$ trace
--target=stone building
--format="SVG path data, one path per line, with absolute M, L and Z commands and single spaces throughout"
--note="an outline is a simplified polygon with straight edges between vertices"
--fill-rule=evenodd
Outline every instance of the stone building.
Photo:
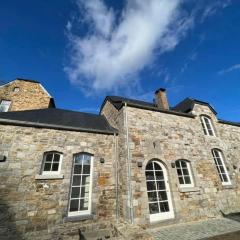
M 240 211 L 240 189 L 239 160 L 240 124 L 218 119 L 216 111 L 208 103 L 188 98 L 174 107 L 169 106 L 165 90 L 160 88 L 155 94 L 155 102 L 151 103 L 114 96 L 107 96 L 102 104 L 99 115 L 69 111 L 55 108 L 52 97 L 48 99 L 51 104 L 39 103 L 39 96 L 43 91 L 35 91 L 35 98 L 32 92 L 26 91 L 19 105 L 10 112 L 0 113 L 0 213 L 0 233 L 1 239 L 32 239 L 79 239 L 79 235 L 89 239 L 152 239 L 151 234 L 143 229 L 153 227 L 217 217 Z M 3 100 L 14 94 L 6 91 L 4 95 L 0 95 Z M 27 107 L 27 102 L 31 95 L 31 106 Z M 24 86 L 28 81 L 20 80 Z M 19 80 L 10 83 L 14 86 Z

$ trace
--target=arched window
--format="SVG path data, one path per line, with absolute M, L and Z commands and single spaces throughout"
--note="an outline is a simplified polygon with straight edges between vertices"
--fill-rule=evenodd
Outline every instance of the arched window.
M 52 151 L 50 152 L 48 152 L 44 153 L 43 160 L 42 170 L 42 174 L 59 174 L 61 170 L 62 158 L 62 154 L 58 152 Z
M 221 151 L 218 149 L 213 149 L 212 152 L 215 164 L 218 171 L 219 176 L 223 185 L 230 185 L 231 183 L 228 172 L 227 173 L 227 169 L 224 162 L 222 151 Z
M 156 221 L 171 218 L 175 217 L 174 216 L 173 209 L 171 199 L 170 191 L 168 182 L 168 178 L 166 169 L 162 163 L 156 160 L 151 160 L 146 166 L 146 172 L 145 170 L 147 189 L 148 199 L 150 215 L 150 221 Z
M 91 212 L 91 203 L 92 173 L 92 162 L 93 156 L 89 154 L 85 153 L 82 153 L 75 155 L 73 165 L 71 184 L 70 195 L 69 212 L 69 216 L 80 215 L 90 214 Z
M 210 136 L 216 136 L 215 133 L 212 122 L 211 118 L 207 116 L 203 115 L 199 118 L 201 119 L 201 123 L 203 128 L 204 134 Z
M 180 186 L 183 187 L 193 187 L 194 185 L 191 169 L 190 162 L 185 160 L 178 160 L 174 163 L 176 163 L 176 168 L 178 176 Z

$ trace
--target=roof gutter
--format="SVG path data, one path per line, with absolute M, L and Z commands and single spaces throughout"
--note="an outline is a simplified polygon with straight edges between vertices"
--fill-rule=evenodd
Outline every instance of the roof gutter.
M 218 122 L 224 124 L 226 124 L 234 126 L 240 127 L 240 123 L 232 122 L 224 120 L 218 119 Z
M 10 125 L 23 126 L 28 127 L 45 128 L 59 130 L 64 130 L 82 132 L 97 133 L 102 134 L 106 134 L 111 135 L 118 134 L 117 130 L 113 129 L 112 131 L 108 130 L 98 130 L 85 128 L 73 127 L 61 125 L 50 124 L 42 123 L 38 123 L 26 121 L 13 120 L 5 119 L 1 119 L 0 117 L 0 124 Z

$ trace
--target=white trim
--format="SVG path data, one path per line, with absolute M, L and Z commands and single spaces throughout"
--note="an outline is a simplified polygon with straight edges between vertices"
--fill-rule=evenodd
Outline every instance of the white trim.
M 87 153 L 80 153 L 76 155 L 75 156 L 73 159 L 72 171 L 71 178 L 70 192 L 69 196 L 68 213 L 68 217 L 75 216 L 90 215 L 92 211 L 92 191 L 93 173 L 93 156 L 91 154 Z M 90 170 L 89 187 L 88 205 L 88 210 L 84 210 L 80 211 L 70 212 L 71 199 L 72 189 L 73 179 L 74 173 L 75 157 L 81 154 L 90 156 Z M 78 186 L 81 188 L 82 185 Z M 79 197 L 78 199 L 80 199 Z
M 221 151 L 218 149 L 213 149 L 212 152 L 216 168 L 217 168 L 218 172 L 218 174 L 222 183 L 222 185 L 226 186 L 227 185 L 231 185 L 231 182 L 228 171 L 227 170 L 223 157 L 222 151 Z M 217 160 L 218 158 L 221 162 L 222 166 L 224 170 L 224 172 L 221 172 L 220 167 L 219 169 L 219 164 L 218 164 Z M 225 174 L 227 178 L 227 182 L 223 181 L 222 174 Z M 219 155 L 220 157 L 219 159 L 216 155 L 216 151 Z
M 210 117 L 203 115 L 200 117 L 202 125 L 205 135 L 210 136 L 216 136 L 215 131 L 213 127 L 212 121 Z M 207 124 L 206 120 L 207 121 L 208 121 L 209 126 L 210 124 L 210 129 L 208 129 Z M 210 130 L 211 130 L 213 134 L 210 134 Z
M 59 175 L 61 172 L 62 161 L 63 157 L 62 153 L 60 153 L 56 151 L 51 151 L 49 152 L 45 152 L 44 154 L 42 167 L 41 172 L 42 175 Z M 58 154 L 60 156 L 59 161 L 58 167 L 58 171 L 44 171 L 44 167 L 46 162 L 45 163 L 46 157 L 49 154 L 55 154 L 53 155 Z
M 53 97 L 48 93 L 48 92 L 43 86 L 41 83 L 38 83 L 44 92 L 51 98 Z

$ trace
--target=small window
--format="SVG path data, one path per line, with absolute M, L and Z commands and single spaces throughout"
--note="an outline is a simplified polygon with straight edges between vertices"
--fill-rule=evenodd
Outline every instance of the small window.
M 91 213 L 91 199 L 92 179 L 91 181 L 92 175 L 92 161 L 93 157 L 89 154 L 86 153 L 82 153 L 75 156 L 73 164 L 72 177 L 70 193 L 69 207 L 69 211 L 68 215 L 70 216 L 83 215 L 87 215 Z
M 178 176 L 180 186 L 183 187 L 192 187 L 194 186 L 193 181 L 191 170 L 191 167 L 189 162 L 185 160 L 177 160 L 176 163 L 176 168 Z
M 20 88 L 18 87 L 14 87 L 13 92 L 19 92 L 20 90 Z
M 206 116 L 201 116 L 201 121 L 203 129 L 205 135 L 212 136 L 216 136 L 214 130 L 212 122 L 210 118 Z
M 223 155 L 221 151 L 217 149 L 213 149 L 212 152 L 216 167 L 218 171 L 219 176 L 223 185 L 230 185 L 231 183 L 226 167 L 223 159 Z
M 9 110 L 11 103 L 11 101 L 9 100 L 1 100 L 0 107 L 0 112 L 7 112 Z
M 44 156 L 42 171 L 42 174 L 59 174 L 61 170 L 62 156 L 62 154 L 57 152 L 47 152 L 49 153 L 45 153 Z

